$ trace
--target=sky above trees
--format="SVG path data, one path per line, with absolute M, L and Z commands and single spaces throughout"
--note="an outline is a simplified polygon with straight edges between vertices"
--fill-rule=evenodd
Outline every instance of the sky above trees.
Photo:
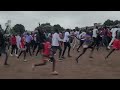
M 0 11 L 0 23 L 4 29 L 5 27 L 5 22 L 6 24 L 7 20 L 11 20 L 12 22 L 11 24 L 12 28 L 15 24 L 23 24 L 25 26 L 26 30 L 30 30 L 30 31 L 35 29 L 38 25 L 38 22 L 42 23 L 46 23 L 47 22 L 52 24 L 50 25 L 59 24 L 63 27 L 66 28 L 72 28 L 72 29 L 76 27 L 76 26 L 79 27 L 92 26 L 94 22 L 95 23 L 104 23 L 104 21 L 108 20 L 106 19 L 116 20 L 120 20 L 120 11 Z

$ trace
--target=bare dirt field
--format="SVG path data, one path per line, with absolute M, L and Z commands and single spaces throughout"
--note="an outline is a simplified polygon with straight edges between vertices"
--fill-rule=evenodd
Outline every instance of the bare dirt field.
M 44 66 L 36 67 L 35 71 L 32 71 L 31 65 L 33 64 L 31 63 L 37 63 L 41 62 L 40 56 L 41 55 L 37 56 L 30 57 L 28 53 L 27 56 L 27 62 L 23 62 L 23 56 L 22 58 L 21 56 L 19 61 L 16 57 L 13 57 L 9 56 L 9 58 L 8 63 L 11 65 L 7 66 L 3 66 L 3 59 L 4 58 L 0 57 L 0 79 L 120 79 L 120 56 L 119 51 L 117 51 L 110 56 L 108 60 L 105 60 L 104 58 L 108 53 L 109 52 L 104 49 L 105 48 L 101 48 L 97 53 L 96 49 L 93 55 L 94 58 L 92 59 L 88 57 L 90 52 L 90 50 L 89 50 L 79 59 L 79 63 L 77 64 L 75 61 L 76 56 L 77 56 L 80 54 L 75 51 L 71 50 L 71 54 L 72 56 L 73 57 L 69 58 L 65 55 L 66 59 L 65 59 L 61 62 L 57 61 L 56 66 L 56 71 L 58 71 L 59 75 L 52 75 L 50 74 L 52 69 L 52 65 L 50 62 L 46 65 Z M 57 57 L 59 55 L 56 55 L 56 59 Z M 82 50 L 81 48 L 80 50 Z

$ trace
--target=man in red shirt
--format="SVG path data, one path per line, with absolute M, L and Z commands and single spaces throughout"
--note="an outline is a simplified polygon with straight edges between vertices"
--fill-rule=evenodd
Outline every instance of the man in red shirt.
M 18 51 L 17 47 L 16 36 L 14 35 L 12 35 L 11 39 L 10 39 L 12 47 L 12 49 L 10 55 L 13 56 L 13 51 L 16 50 L 15 55 L 18 56 L 17 53 L 17 49 Z

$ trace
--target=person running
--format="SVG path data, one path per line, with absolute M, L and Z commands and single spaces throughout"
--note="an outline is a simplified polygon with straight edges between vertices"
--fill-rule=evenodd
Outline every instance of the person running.
M 17 43 L 16 36 L 13 34 L 10 40 L 11 40 L 11 44 L 12 48 L 10 55 L 11 56 L 13 56 L 13 52 L 15 52 L 15 56 L 19 56 L 17 54 L 18 48 L 17 47 Z
M 18 36 L 17 34 L 16 39 L 18 51 L 20 51 L 20 42 L 21 38 L 19 34 Z
M 46 39 L 45 35 L 43 31 L 43 30 L 38 29 L 38 33 L 36 37 L 37 45 L 38 45 L 38 49 L 36 53 L 36 57 L 37 56 L 39 52 L 40 52 L 40 54 L 43 49 L 43 44 Z
M 89 57 L 90 58 L 94 58 L 92 56 L 94 49 L 93 45 L 92 42 L 93 44 L 93 39 L 92 38 L 89 34 L 89 32 L 86 32 L 86 36 L 85 34 L 84 39 L 85 37 L 83 45 L 83 50 L 81 54 L 76 58 L 76 62 L 78 63 L 78 59 L 83 55 L 84 55 L 88 48 L 89 50 L 89 48 L 92 49 L 90 54 Z
M 70 37 L 69 29 L 66 29 L 66 30 L 63 41 L 64 43 L 64 49 L 62 55 L 63 60 L 65 58 L 64 55 L 67 48 L 68 46 L 68 57 L 71 57 L 70 52 L 71 47 L 69 39 Z
M 77 52 L 81 52 L 79 50 L 82 45 L 83 45 L 84 41 L 85 38 L 83 37 L 87 34 L 86 33 L 85 31 L 81 31 L 83 32 L 79 35 L 80 43 L 79 47 L 77 48 Z
M 32 64 L 32 70 L 34 70 L 36 68 L 34 67 L 46 65 L 49 59 L 50 59 L 51 62 L 53 62 L 52 73 L 51 74 L 55 75 L 59 74 L 55 71 L 55 60 L 53 56 L 54 55 L 53 50 L 51 54 L 51 45 L 49 41 L 49 39 L 46 39 L 45 43 L 43 43 L 44 47 L 42 54 L 42 62 L 39 64 Z
M 58 48 L 59 50 L 59 60 L 62 60 L 61 56 L 62 52 L 62 50 L 60 42 L 64 41 L 60 38 L 59 33 L 57 29 L 55 29 L 55 32 L 52 37 L 52 49 L 56 52 Z
M 34 55 L 34 53 L 37 47 L 37 42 L 36 35 L 37 35 L 36 32 L 33 36 L 33 44 L 34 42 L 33 46 L 33 50 L 32 54 Z
M 114 41 L 113 42 L 112 50 L 111 50 L 105 58 L 106 60 L 114 51 L 119 50 L 120 50 L 120 27 L 116 32 L 116 36 Z
M 97 45 L 97 51 L 99 47 L 99 38 L 98 40 L 99 36 L 98 35 L 99 33 L 97 25 L 93 30 L 93 34 L 92 35 L 94 43 L 93 42 L 95 48 Z
M 27 46 L 26 52 L 28 53 L 29 51 L 30 56 L 32 56 L 31 51 L 30 45 L 31 45 L 32 38 L 29 34 L 28 32 L 26 36 L 25 34 L 26 44 L 26 48 Z
M 1 57 L 3 53 L 5 56 L 4 65 L 8 65 L 7 60 L 8 62 L 8 55 L 6 51 L 5 39 L 4 34 L 6 33 L 7 27 L 4 33 L 1 32 L 3 31 L 0 31 L 0 57 Z
M 19 58 L 23 52 L 24 54 L 24 61 L 26 62 L 27 61 L 26 58 L 26 41 L 24 40 L 26 40 L 23 34 L 20 41 L 20 52 L 17 58 L 19 59 Z
M 116 36 L 116 32 L 118 29 L 118 27 L 116 26 L 111 29 L 112 35 L 112 39 L 109 44 L 107 48 L 110 49 L 110 47 L 115 39 L 117 38 L 115 38 Z

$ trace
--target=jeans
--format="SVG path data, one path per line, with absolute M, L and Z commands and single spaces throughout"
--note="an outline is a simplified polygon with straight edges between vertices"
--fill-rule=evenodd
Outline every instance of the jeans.
M 70 56 L 70 51 L 71 47 L 70 42 L 64 42 L 64 49 L 62 55 L 63 57 L 64 55 L 64 54 L 68 46 L 68 56 Z

